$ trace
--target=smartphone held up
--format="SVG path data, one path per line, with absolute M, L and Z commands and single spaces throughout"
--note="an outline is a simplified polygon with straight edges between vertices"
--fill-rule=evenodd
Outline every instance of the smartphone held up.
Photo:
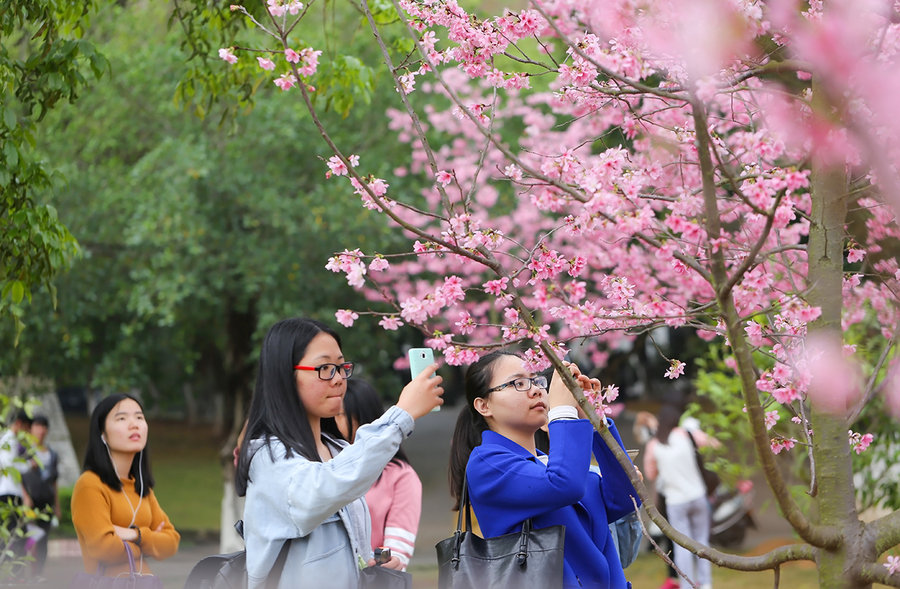
M 430 348 L 411 348 L 408 352 L 408 357 L 410 368 L 411 378 L 414 379 L 424 370 L 434 364 L 434 351 Z M 431 411 L 441 411 L 439 406 Z

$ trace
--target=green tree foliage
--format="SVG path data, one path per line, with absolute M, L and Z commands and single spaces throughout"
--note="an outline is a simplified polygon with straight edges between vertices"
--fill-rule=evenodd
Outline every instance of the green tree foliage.
M 36 126 L 61 102 L 73 102 L 92 79 L 101 75 L 107 67 L 107 62 L 89 41 L 82 38 L 90 13 L 96 6 L 95 1 L 69 2 L 65 0 L 18 0 L 3 3 L 0 15 L 0 165 L 0 319 L 12 317 L 17 338 L 24 327 L 24 304 L 31 301 L 33 288 L 44 284 L 55 297 L 51 280 L 69 264 L 78 251 L 77 243 L 52 206 L 35 200 L 35 191 L 45 189 L 52 184 L 52 175 L 47 164 L 38 158 L 34 150 Z
M 223 399 L 226 426 L 251 390 L 257 340 L 272 322 L 287 315 L 312 315 L 333 323 L 336 308 L 364 305 L 339 276 L 323 269 L 329 256 L 342 247 L 389 247 L 395 235 L 351 198 L 333 196 L 324 186 L 324 149 L 311 122 L 271 84 L 255 88 L 255 108 L 223 114 L 210 102 L 202 119 L 173 99 L 176 81 L 187 75 L 181 28 L 167 26 L 171 6 L 151 3 L 110 7 L 97 13 L 90 33 L 111 60 L 111 75 L 73 106 L 48 115 L 42 130 L 44 158 L 57 164 L 66 185 L 40 194 L 56 206 L 82 244 L 84 255 L 59 282 L 59 306 L 55 312 L 41 300 L 40 328 L 24 332 L 20 347 L 0 358 L 0 370 L 50 374 L 64 383 L 87 385 L 99 391 L 138 389 L 148 393 L 148 400 L 161 408 L 208 407 Z M 401 381 L 389 368 L 410 332 L 386 333 L 374 326 L 344 332 L 346 355 L 360 364 L 359 377 L 374 379 L 386 394 L 397 394 Z M 344 130 L 343 140 L 366 150 L 366 142 L 383 134 L 381 118 L 359 113 L 331 112 Z

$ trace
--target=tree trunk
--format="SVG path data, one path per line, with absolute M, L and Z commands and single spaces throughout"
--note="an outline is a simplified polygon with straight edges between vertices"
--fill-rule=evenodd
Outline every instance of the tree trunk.
M 187 421 L 188 425 L 193 425 L 198 423 L 198 410 L 196 398 L 194 394 L 193 385 L 189 380 L 184 382 L 182 388 L 182 392 L 185 404 Z
M 816 468 L 814 474 L 816 482 L 812 505 L 812 518 L 815 523 L 840 529 L 844 540 L 837 548 L 820 550 L 817 564 L 820 588 L 827 589 L 871 587 L 858 581 L 857 572 L 861 562 L 854 557 L 862 548 L 859 539 L 862 528 L 856 509 L 852 472 L 851 451 L 847 433 L 849 425 L 845 417 L 824 413 L 812 405 L 810 413 L 810 421 L 813 432 L 813 452 Z M 840 168 L 814 169 L 812 181 L 812 209 L 808 247 L 809 280 L 810 288 L 807 302 L 821 309 L 821 317 L 810 326 L 810 332 L 823 332 L 840 340 L 841 330 L 844 228 L 846 219 L 848 190 L 846 174 Z
M 255 299 L 251 299 L 243 309 L 230 302 L 226 311 L 225 324 L 227 337 L 222 354 L 223 358 L 221 373 L 224 377 L 221 381 L 224 405 L 222 429 L 217 434 L 240 431 L 243 419 L 246 399 L 249 399 L 255 365 L 252 357 L 253 339 L 259 319 Z

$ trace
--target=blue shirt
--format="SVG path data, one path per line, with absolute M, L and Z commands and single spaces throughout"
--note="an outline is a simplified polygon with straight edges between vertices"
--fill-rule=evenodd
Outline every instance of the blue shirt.
M 587 420 L 557 420 L 550 423 L 550 454 L 546 466 L 518 444 L 490 430 L 483 432 L 481 445 L 473 449 L 467 465 L 467 477 L 470 499 L 485 538 L 516 532 L 527 518 L 532 518 L 534 529 L 563 524 L 566 528 L 564 555 L 564 588 L 587 587 L 609 589 L 626 589 L 631 586 L 626 580 L 610 532 L 608 524 L 633 511 L 632 497 L 640 504 L 637 492 L 609 449 Z M 603 476 L 589 471 L 592 450 Z M 622 441 L 612 421 L 607 420 L 611 432 L 622 446 Z

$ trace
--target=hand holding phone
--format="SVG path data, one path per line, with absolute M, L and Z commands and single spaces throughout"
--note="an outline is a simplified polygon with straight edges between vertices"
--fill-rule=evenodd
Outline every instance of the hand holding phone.
M 405 386 L 396 405 L 406 410 L 415 419 L 424 415 L 430 411 L 437 410 L 444 401 L 440 398 L 444 391 L 441 386 L 442 378 L 435 373 L 434 357 L 433 352 L 430 348 L 411 348 L 408 353 L 412 377 L 412 381 Z
M 408 352 L 408 357 L 410 365 L 411 376 L 413 380 L 424 370 L 434 364 L 434 354 L 432 348 L 411 348 Z M 440 405 L 430 411 L 440 411 Z

